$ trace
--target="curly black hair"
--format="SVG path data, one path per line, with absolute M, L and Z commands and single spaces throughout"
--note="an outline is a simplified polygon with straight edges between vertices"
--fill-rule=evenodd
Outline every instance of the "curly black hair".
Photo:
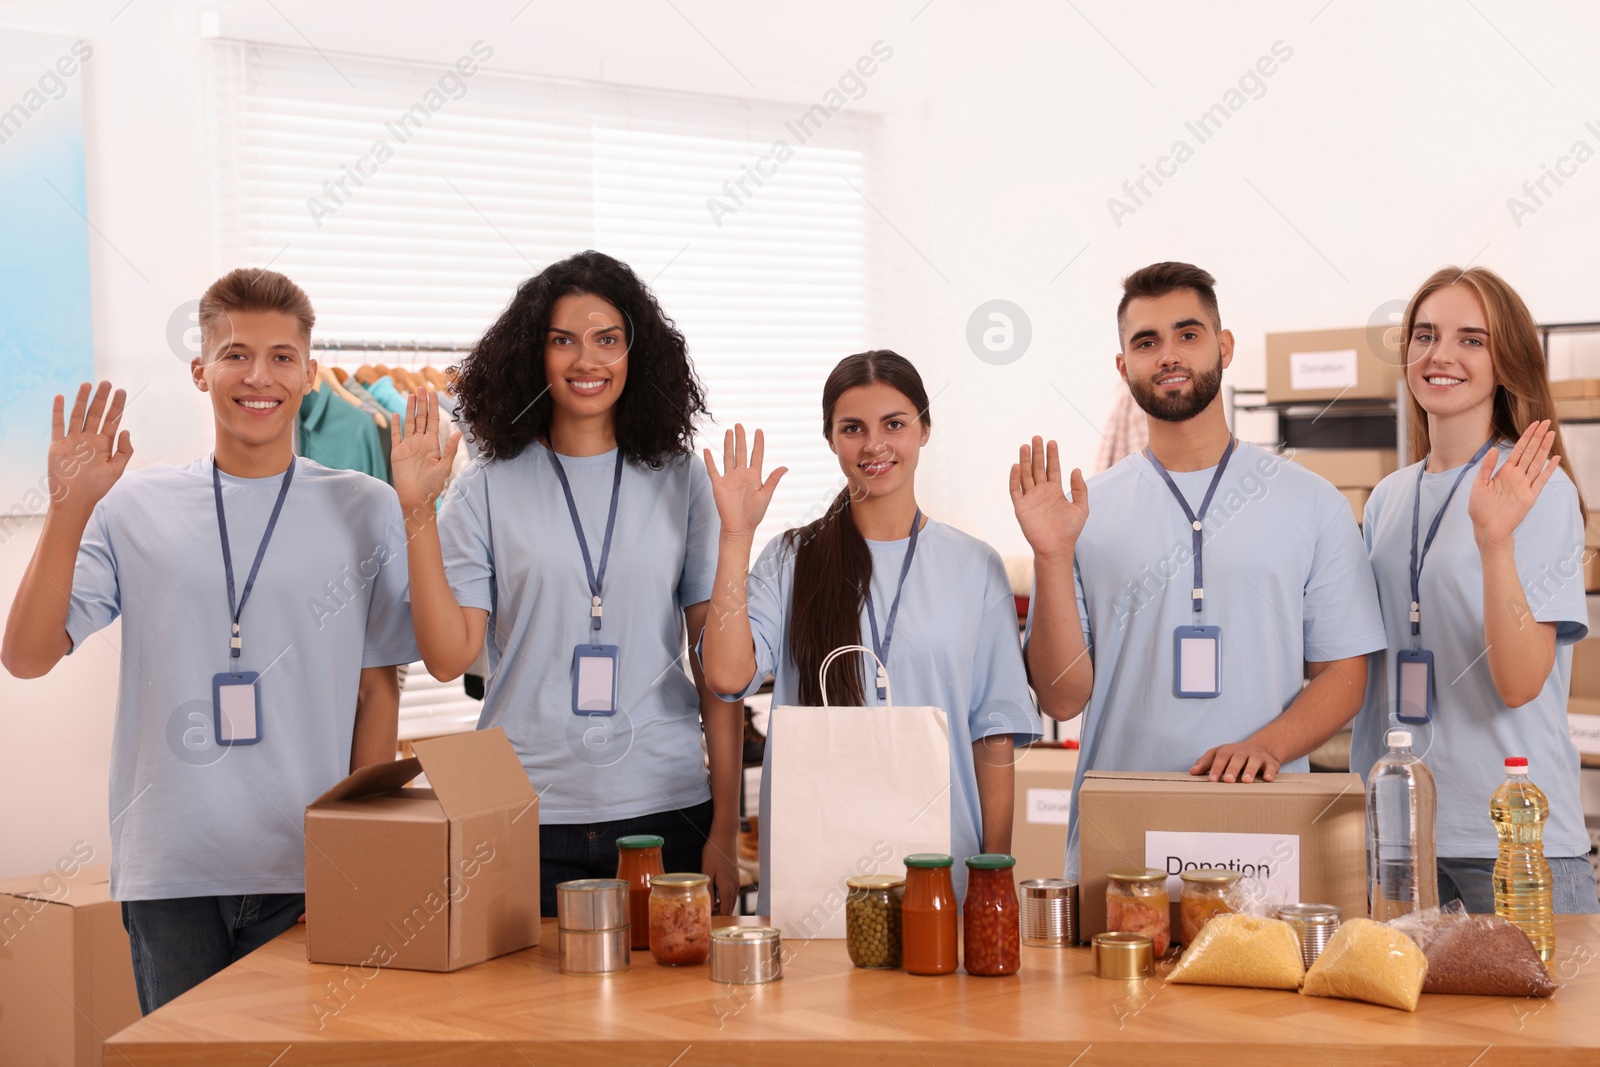
M 628 460 L 659 468 L 667 458 L 693 454 L 694 424 L 708 413 L 703 388 L 694 371 L 683 335 L 661 309 L 648 287 L 626 264 L 601 252 L 588 250 L 554 263 L 522 284 L 508 306 L 461 364 L 455 387 L 460 400 L 459 415 L 475 437 L 481 454 L 490 459 L 512 459 L 537 439 L 547 439 L 554 407 L 547 385 L 544 352 L 553 307 L 560 297 L 576 293 L 596 296 L 613 305 L 624 317 L 628 351 L 627 380 L 614 409 L 617 445 Z

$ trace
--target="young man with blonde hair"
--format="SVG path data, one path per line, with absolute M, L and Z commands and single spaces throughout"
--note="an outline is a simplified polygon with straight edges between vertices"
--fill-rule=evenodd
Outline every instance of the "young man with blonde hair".
M 125 473 L 132 454 L 122 390 L 82 384 L 68 413 L 63 396 L 55 397 L 49 458 L 50 502 L 44 527 L 8 617 L 0 659 L 16 677 L 36 678 L 120 616 L 122 661 L 110 778 L 113 896 L 122 903 L 142 1010 L 152 1011 L 293 925 L 304 910 L 303 808 L 354 768 L 395 757 L 398 706 L 396 665 L 419 659 L 410 623 L 404 533 L 397 498 L 387 485 L 361 473 L 331 470 L 294 453 L 295 416 L 317 377 L 309 346 L 315 315 L 303 291 L 280 273 L 239 269 L 214 282 L 199 302 L 203 353 L 190 365 L 193 383 L 212 400 L 215 452 L 177 467 L 163 465 Z

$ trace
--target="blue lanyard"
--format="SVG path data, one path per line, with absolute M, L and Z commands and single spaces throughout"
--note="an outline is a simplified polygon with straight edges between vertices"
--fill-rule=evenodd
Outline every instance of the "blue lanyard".
M 1410 560 L 1410 581 L 1411 599 L 1409 619 L 1413 638 L 1420 637 L 1420 577 L 1425 558 L 1439 530 L 1444 514 L 1464 478 L 1477 468 L 1494 443 L 1492 436 L 1477 451 L 1470 462 L 1461 469 L 1431 523 L 1425 540 L 1419 548 L 1421 490 L 1428 457 L 1419 465 L 1413 511 Z
M 295 469 L 293 458 L 285 473 L 278 494 L 245 584 L 242 596 L 235 603 L 235 580 L 221 488 L 220 476 L 213 456 L 213 481 L 215 502 L 230 605 L 231 626 L 230 657 L 236 659 L 240 657 L 242 649 L 239 623 L 285 500 Z
M 919 507 L 914 516 L 909 543 L 904 556 L 895 594 L 889 610 L 883 635 L 880 639 L 874 606 L 869 586 L 866 603 L 874 650 L 879 660 L 877 685 L 881 697 L 886 687 L 886 672 L 890 646 L 904 585 L 914 557 L 923 516 Z
M 1193 611 L 1198 614 L 1202 608 L 1204 595 L 1202 561 L 1203 541 L 1203 522 L 1190 507 L 1169 473 L 1148 447 L 1144 451 L 1145 456 L 1161 476 L 1188 519 L 1192 530 L 1192 552 L 1194 563 L 1194 573 L 1192 595 Z M 1203 499 L 1199 513 L 1202 517 L 1208 512 L 1214 495 L 1237 444 L 1237 439 L 1230 435 L 1230 441 L 1216 469 Z
M 607 522 L 603 540 L 598 572 L 594 566 L 570 484 L 559 459 L 553 449 L 545 449 L 561 485 L 584 563 L 592 599 L 591 608 L 591 629 L 597 632 L 601 629 L 602 613 L 602 589 L 613 536 L 625 457 L 618 448 Z

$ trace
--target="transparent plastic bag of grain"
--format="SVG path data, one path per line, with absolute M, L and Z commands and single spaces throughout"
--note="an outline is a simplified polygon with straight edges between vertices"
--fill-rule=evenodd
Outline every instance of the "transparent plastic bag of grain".
M 1292 928 L 1281 920 L 1242 913 L 1216 915 L 1206 922 L 1192 945 L 1188 946 L 1167 981 L 1178 983 L 1294 990 L 1299 988 L 1305 973 L 1298 940 Z
M 1394 919 L 1390 924 L 1410 936 L 1422 949 L 1429 965 L 1423 988 L 1423 993 L 1548 997 L 1559 988 L 1527 934 L 1512 921 L 1496 915 L 1470 916 L 1458 899 L 1438 909 L 1427 909 Z
M 1416 1009 L 1428 969 L 1425 954 L 1412 939 L 1395 927 L 1368 919 L 1352 918 L 1344 922 L 1307 972 L 1300 992 L 1306 995 L 1357 1000 L 1408 1011 Z

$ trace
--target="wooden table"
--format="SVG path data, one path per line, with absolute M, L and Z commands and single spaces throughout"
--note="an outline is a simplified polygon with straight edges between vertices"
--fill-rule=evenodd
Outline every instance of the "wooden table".
M 1007 978 L 929 977 L 854 969 L 841 941 L 793 942 L 782 980 L 762 987 L 712 984 L 706 967 L 664 968 L 637 952 L 630 972 L 600 979 L 560 976 L 553 923 L 539 947 L 450 974 L 345 969 L 306 963 L 303 928 L 288 933 L 110 1040 L 104 1060 L 108 1067 L 465 1064 L 512 1067 L 555 1064 L 792 1064 L 821 1067 L 863 1062 L 887 1065 L 1048 1064 L 1060 1067 L 1155 1061 L 1177 1066 L 1258 1064 L 1361 1065 L 1412 1063 L 1482 1067 L 1493 1064 L 1555 1065 L 1600 1062 L 1600 916 L 1560 916 L 1553 972 L 1565 986 L 1551 999 L 1425 996 L 1417 1013 L 1282 992 L 1100 980 L 1091 975 L 1088 949 L 1024 949 L 1021 973 Z

